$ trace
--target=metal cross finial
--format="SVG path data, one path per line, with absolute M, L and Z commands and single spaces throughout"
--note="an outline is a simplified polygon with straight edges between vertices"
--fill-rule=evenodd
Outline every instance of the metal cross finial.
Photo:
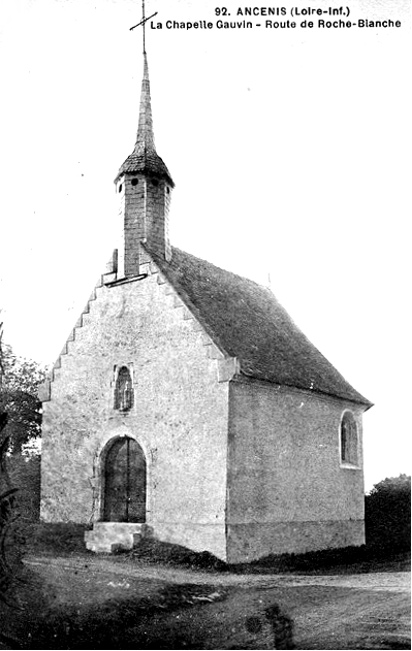
M 146 34 L 145 29 L 145 0 L 142 0 L 142 20 L 143 40 L 143 53 L 145 53 L 146 52 L 145 41 Z
M 137 24 L 130 28 L 130 32 L 131 31 L 142 24 L 143 32 L 143 52 L 145 55 L 146 51 L 146 38 L 145 25 L 147 21 L 155 16 L 159 12 L 156 12 L 147 18 L 145 16 L 145 0 L 142 0 L 142 20 Z

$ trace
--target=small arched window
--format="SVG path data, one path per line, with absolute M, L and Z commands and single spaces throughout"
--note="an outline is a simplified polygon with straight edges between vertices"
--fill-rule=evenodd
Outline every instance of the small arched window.
M 115 391 L 114 408 L 124 412 L 130 410 L 133 406 L 133 399 L 134 395 L 133 391 L 132 380 L 129 370 L 126 366 L 122 366 L 118 371 L 115 387 Z
M 356 420 L 351 412 L 345 412 L 342 418 L 340 432 L 340 440 L 341 462 L 345 464 L 354 465 L 358 465 L 358 436 Z

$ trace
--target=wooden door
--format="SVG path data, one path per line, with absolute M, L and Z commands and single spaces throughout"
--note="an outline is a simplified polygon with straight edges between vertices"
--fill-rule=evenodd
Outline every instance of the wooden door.
M 108 451 L 105 462 L 104 475 L 104 520 L 114 522 L 145 522 L 146 516 L 146 462 L 142 449 L 136 441 L 128 437 L 124 437 L 116 440 Z

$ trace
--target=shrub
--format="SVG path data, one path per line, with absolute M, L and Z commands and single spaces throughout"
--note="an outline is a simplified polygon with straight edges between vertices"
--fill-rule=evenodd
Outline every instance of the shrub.
M 375 485 L 365 501 L 365 514 L 366 542 L 368 547 L 375 548 L 392 552 L 410 550 L 411 524 L 411 477 L 403 474 L 396 478 L 387 478 Z

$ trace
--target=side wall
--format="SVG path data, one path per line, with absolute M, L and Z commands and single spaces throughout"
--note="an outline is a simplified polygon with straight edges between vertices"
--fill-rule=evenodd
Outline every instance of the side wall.
M 254 382 L 233 382 L 230 386 L 228 473 L 228 559 L 232 562 L 251 560 L 272 553 L 298 553 L 313 550 L 364 544 L 364 501 L 362 443 L 362 408 L 352 403 L 328 398 L 306 392 Z M 340 458 L 340 421 L 344 409 L 350 409 L 355 415 L 359 432 L 358 464 L 356 468 L 342 465 Z
M 196 550 L 208 550 L 221 558 L 225 557 L 225 517 L 228 411 L 228 381 L 218 381 L 219 359 L 223 357 L 188 311 L 173 289 L 160 275 L 154 263 L 142 266 L 148 275 L 145 279 L 112 286 L 97 287 L 95 295 L 68 345 L 67 352 L 62 355 L 51 386 L 51 399 L 43 405 L 42 499 L 41 514 L 46 521 L 72 521 L 86 523 L 97 521 L 101 516 L 102 475 L 101 454 L 106 445 L 117 436 L 130 436 L 136 439 L 145 452 L 148 471 L 147 502 L 147 523 L 153 527 L 154 535 L 162 540 L 185 545 Z M 114 410 L 114 381 L 116 364 L 132 367 L 135 394 L 133 408 L 128 414 Z

